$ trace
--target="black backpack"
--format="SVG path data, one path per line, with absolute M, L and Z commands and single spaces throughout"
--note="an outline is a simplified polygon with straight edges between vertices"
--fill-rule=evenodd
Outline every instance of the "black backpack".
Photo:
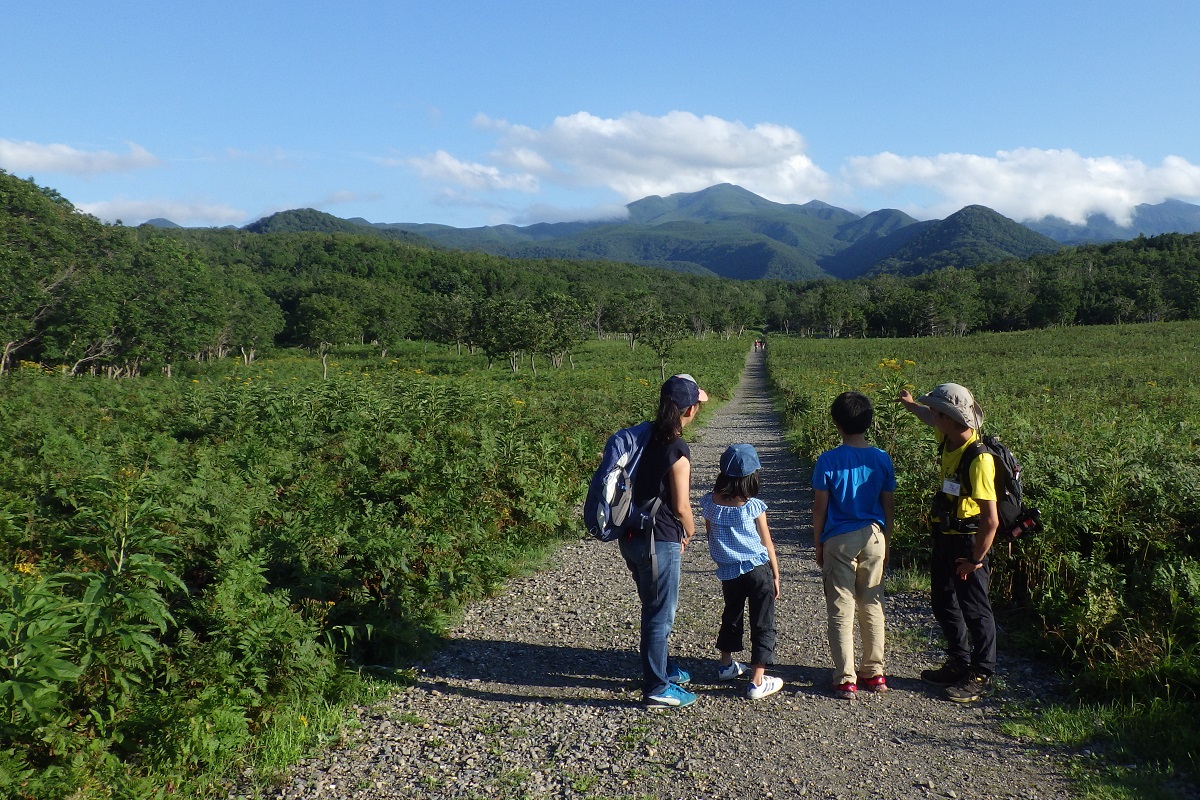
M 969 472 L 971 464 L 978 455 L 985 452 L 992 454 L 995 467 L 995 485 L 999 523 L 997 537 L 1003 540 L 1013 541 L 1041 529 L 1039 509 L 1027 507 L 1024 502 L 1021 476 L 1022 466 L 1011 451 L 1003 444 L 998 436 L 981 434 L 980 438 L 967 447 L 960 460 L 956 474 L 960 488 L 960 497 L 965 497 L 969 491 Z M 950 514 L 957 521 L 956 529 L 962 532 L 972 532 L 977 529 L 978 517 L 959 519 Z

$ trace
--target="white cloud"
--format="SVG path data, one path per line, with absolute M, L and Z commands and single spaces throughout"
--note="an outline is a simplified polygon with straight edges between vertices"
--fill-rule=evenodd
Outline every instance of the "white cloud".
M 107 222 L 123 221 L 126 225 L 137 225 L 151 219 L 164 218 L 183 226 L 216 226 L 241 223 L 248 217 L 245 212 L 224 205 L 202 204 L 163 200 L 137 200 L 117 199 L 76 205 L 80 210 Z
M 537 177 L 527 172 L 517 173 L 502 173 L 499 168 L 484 164 L 461 161 L 445 151 L 439 150 L 430 157 L 409 159 L 406 163 L 416 169 L 425 178 L 442 181 L 477 190 L 514 190 L 530 193 L 535 193 L 539 189 Z
M 524 221 L 563 220 L 573 213 L 563 198 L 589 189 L 597 203 L 627 202 L 648 196 L 697 191 L 719 183 L 733 183 L 776 202 L 799 203 L 817 199 L 867 211 L 891 204 L 919 218 L 944 217 L 967 205 L 980 204 L 1023 222 L 1052 215 L 1083 224 L 1090 215 L 1100 213 L 1127 223 L 1137 205 L 1171 199 L 1200 200 L 1200 167 L 1174 155 L 1153 166 L 1132 157 L 1085 156 L 1068 149 L 1015 148 L 988 155 L 949 152 L 931 156 L 906 156 L 888 152 L 849 158 L 833 176 L 810 160 L 803 136 L 793 128 L 773 123 L 751 124 L 677 110 L 658 116 L 631 112 L 611 119 L 580 111 L 536 128 L 478 114 L 472 126 L 496 140 L 490 154 L 470 162 L 442 149 L 425 158 L 380 162 L 413 168 L 443 191 L 439 203 L 510 210 L 508 218 Z M 498 198 L 508 190 L 539 196 L 539 202 L 517 211 L 512 201 Z
M 535 223 L 580 222 L 601 222 L 625 220 L 628 216 L 628 209 L 623 205 L 608 204 L 587 208 L 564 208 L 547 204 L 536 204 L 520 212 L 512 220 L 512 224 L 527 225 Z
M 695 191 L 719 183 L 734 183 L 768 198 L 783 202 L 805 201 L 830 194 L 833 188 L 828 176 L 805 155 L 804 137 L 789 127 L 767 123 L 753 125 L 680 111 L 656 117 L 633 112 L 612 120 L 583 112 L 556 118 L 549 127 L 539 130 L 479 116 L 475 125 L 500 132 L 501 139 L 492 158 L 505 166 L 520 169 L 547 181 L 566 186 L 605 186 L 630 201 L 650 195 Z
M 1155 168 L 1133 158 L 1085 157 L 1073 151 L 1024 148 L 997 152 L 994 157 L 955 153 L 926 157 L 903 157 L 890 152 L 849 159 L 842 175 L 856 187 L 900 191 L 916 187 L 930 190 L 944 200 L 927 209 L 909 211 L 917 216 L 944 216 L 970 204 L 984 205 L 1017 220 L 1034 220 L 1051 215 L 1082 225 L 1090 214 L 1103 213 L 1122 225 L 1129 222 L 1136 204 L 1157 203 L 1169 198 L 1200 198 L 1200 168 L 1175 155 L 1166 158 Z
M 83 151 L 64 144 L 48 144 L 0 139 L 0 166 L 12 173 L 62 173 L 76 175 L 87 175 L 109 172 L 122 172 L 143 169 L 160 165 L 160 160 L 140 145 L 128 142 L 129 152 L 124 154 L 105 151 Z

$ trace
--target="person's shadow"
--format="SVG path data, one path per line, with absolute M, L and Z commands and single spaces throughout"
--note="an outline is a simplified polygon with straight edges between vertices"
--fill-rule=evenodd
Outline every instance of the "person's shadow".
M 502 702 L 526 703 L 535 700 L 551 700 L 567 704 L 609 707 L 641 704 L 641 663 L 636 649 L 599 650 L 560 645 L 535 644 L 494 640 L 457 639 L 447 641 L 424 665 L 421 681 L 445 693 L 454 693 Z M 747 682 L 745 677 L 730 682 L 717 681 L 715 660 L 682 657 L 672 660 L 692 675 L 688 689 L 704 696 L 744 695 Z M 783 693 L 828 696 L 829 668 L 801 665 L 778 664 L 768 668 L 768 674 L 779 676 L 785 683 Z M 919 690 L 921 683 L 889 679 L 895 689 Z

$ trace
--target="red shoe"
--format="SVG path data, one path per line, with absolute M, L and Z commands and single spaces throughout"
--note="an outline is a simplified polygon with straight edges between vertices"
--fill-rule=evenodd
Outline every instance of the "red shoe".
M 858 678 L 858 686 L 867 691 L 878 693 L 888 692 L 888 688 L 885 676 L 881 674 L 870 677 L 866 677 L 859 673 Z
M 833 690 L 835 697 L 846 700 L 852 700 L 856 698 L 857 686 L 855 683 L 848 682 L 838 685 L 834 685 Z

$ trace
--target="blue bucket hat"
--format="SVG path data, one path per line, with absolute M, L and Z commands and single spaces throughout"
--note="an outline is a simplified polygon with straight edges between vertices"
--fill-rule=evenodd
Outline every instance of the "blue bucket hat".
M 746 477 L 761 469 L 761 463 L 754 447 L 749 444 L 733 444 L 725 450 L 720 459 L 720 469 L 723 474 L 735 478 Z

